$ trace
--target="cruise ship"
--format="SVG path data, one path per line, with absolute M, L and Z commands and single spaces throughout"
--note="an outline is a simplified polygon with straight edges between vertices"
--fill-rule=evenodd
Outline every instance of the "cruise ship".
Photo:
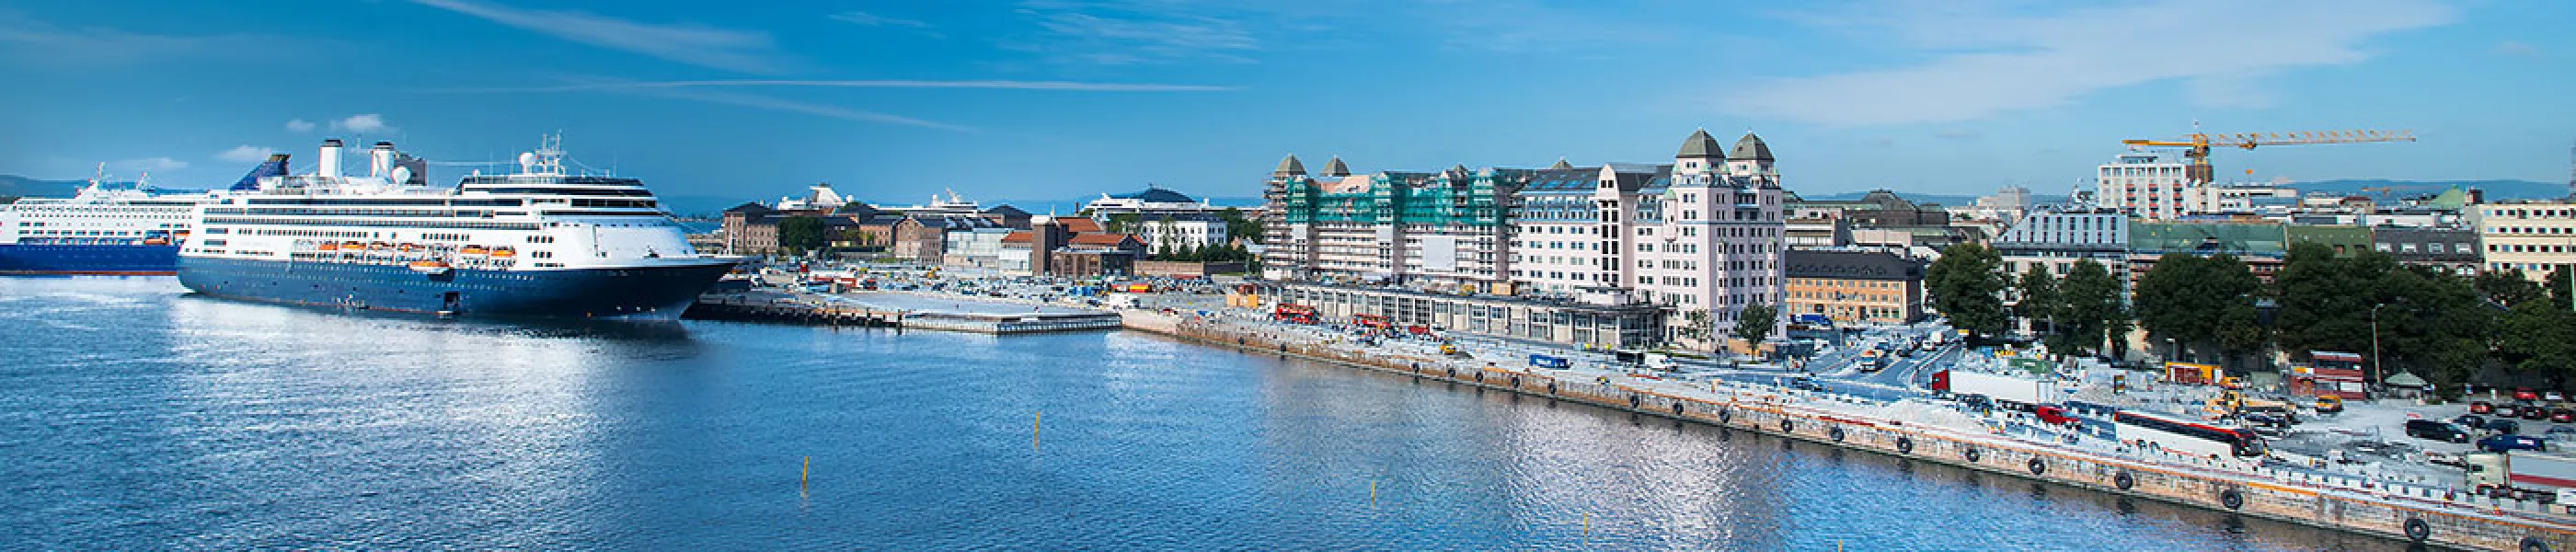
M 519 154 L 515 174 L 464 176 L 456 186 L 428 185 L 425 161 L 397 151 L 390 142 L 374 143 L 364 175 L 342 174 L 342 143 L 336 139 L 323 142 L 315 173 L 264 177 L 246 189 L 228 190 L 197 206 L 198 229 L 181 244 L 177 274 L 184 287 L 209 296 L 282 303 L 462 316 L 675 319 L 704 291 L 735 266 L 740 259 L 697 254 L 655 196 L 636 179 L 568 174 L 558 138 L 547 138 L 535 151 Z
M 131 185 L 109 185 L 103 169 L 71 198 L 22 198 L 0 208 L 0 275 L 173 275 L 181 240 L 190 233 L 196 205 L 209 197 L 203 190 L 163 190 L 148 186 L 148 177 Z M 255 179 L 262 172 L 255 170 L 244 181 Z

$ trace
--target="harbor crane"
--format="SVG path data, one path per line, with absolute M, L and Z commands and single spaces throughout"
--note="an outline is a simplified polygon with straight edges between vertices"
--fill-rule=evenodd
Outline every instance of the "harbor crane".
M 2162 147 L 2185 148 L 2184 156 L 2189 160 L 2186 170 L 2187 183 L 2209 185 L 2214 179 L 2214 171 L 2208 157 L 2214 147 L 2231 147 L 2248 150 L 2263 146 L 2275 146 L 2321 144 L 2342 144 L 2416 141 L 2410 131 L 2351 130 L 2341 131 L 2275 133 L 2239 133 L 2231 134 L 2195 132 L 2184 138 L 2176 140 L 2128 139 L 2121 141 L 2130 147 Z

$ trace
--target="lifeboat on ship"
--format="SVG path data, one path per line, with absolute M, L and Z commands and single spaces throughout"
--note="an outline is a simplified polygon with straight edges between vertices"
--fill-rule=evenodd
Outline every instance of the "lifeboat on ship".
M 458 251 L 458 255 L 477 256 L 487 255 L 490 251 L 478 245 L 466 245 Z
M 339 248 L 339 244 L 335 242 L 322 242 L 316 246 L 316 250 L 322 252 L 336 252 Z
M 507 247 L 496 247 L 491 250 L 489 255 L 494 258 L 499 259 L 505 259 L 514 258 L 515 252 L 513 248 Z
M 408 264 L 410 270 L 426 274 L 443 274 L 449 272 L 451 268 L 447 263 L 435 260 L 422 260 L 412 262 Z

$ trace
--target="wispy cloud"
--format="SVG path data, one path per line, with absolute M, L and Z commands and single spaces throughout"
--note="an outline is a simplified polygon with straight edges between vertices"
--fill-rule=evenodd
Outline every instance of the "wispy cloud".
M 871 27 L 904 29 L 933 38 L 944 38 L 942 34 L 936 31 L 936 27 L 924 21 L 894 17 L 854 10 L 828 15 L 827 18 L 851 24 Z
M 1236 19 L 1211 15 L 1212 7 L 1153 0 L 1132 0 L 1097 2 L 1078 2 L 1063 0 L 1035 0 L 1023 3 L 1019 12 L 1040 30 L 1035 36 L 1001 42 L 1003 48 L 1036 53 L 1052 61 L 1118 65 L 1149 64 L 1196 61 L 1251 62 L 1247 54 L 1263 49 L 1260 41 Z
M 369 113 L 355 115 L 332 122 L 332 127 L 337 130 L 361 133 L 370 133 L 394 130 L 391 126 L 387 125 L 380 114 Z
M 2517 57 L 2537 57 L 2541 54 L 2538 48 L 2527 42 L 2516 40 L 2507 40 L 2498 44 L 2493 50 L 2496 54 Z
M 447 92 L 465 93 L 598 91 L 644 89 L 787 87 L 925 89 L 983 89 L 1016 90 L 1130 92 L 1231 91 L 1237 88 L 1222 86 L 1140 83 L 1107 83 L 1055 81 L 973 80 L 802 80 L 759 79 L 751 80 L 621 81 L 587 82 L 547 86 L 456 89 Z
M 195 35 L 169 35 L 140 33 L 99 26 L 66 27 L 45 22 L 15 11 L 0 8 L 0 58 L 35 64 L 92 66 L 194 60 L 256 60 L 294 51 L 301 39 L 245 34 Z
M 148 157 L 150 158 L 130 159 L 108 163 L 111 168 L 130 171 L 168 171 L 188 168 L 189 163 L 168 157 Z
M 214 157 L 219 160 L 234 162 L 262 162 L 277 151 L 273 148 L 248 145 L 242 145 L 215 154 Z
M 648 83 L 593 76 L 570 77 L 578 82 L 556 89 L 566 91 L 598 91 L 744 107 L 801 114 L 848 121 L 909 126 L 970 133 L 976 129 L 970 127 L 890 114 L 825 104 L 813 103 L 748 93 L 687 87 L 652 86 Z
M 2452 8 L 2426 0 L 2287 0 L 2256 2 L 2220 0 L 2171 0 L 2138 5 L 2086 8 L 2041 15 L 2016 14 L 1943 3 L 1896 10 L 1880 4 L 1852 13 L 1817 14 L 1806 20 L 1819 26 L 1928 50 L 1930 60 L 1910 66 L 1756 82 L 1719 98 L 1718 109 L 1744 115 L 1837 125 L 1867 125 L 1967 121 L 2014 111 L 2066 105 L 2094 92 L 2168 80 L 2187 80 L 2201 105 L 2259 105 L 2273 101 L 2250 84 L 2265 76 L 2304 67 L 2361 63 L 2373 57 L 2360 44 L 2386 33 L 2446 24 L 2455 17 Z
M 294 133 L 303 133 L 312 131 L 317 127 L 316 123 L 300 119 L 292 119 L 284 123 L 284 128 L 288 131 Z
M 714 28 L 695 24 L 663 24 L 645 23 L 579 11 L 522 9 L 470 0 L 412 0 L 413 2 L 575 42 L 638 53 L 680 63 L 746 73 L 769 74 L 781 72 L 785 55 L 776 51 L 774 41 L 767 33 Z

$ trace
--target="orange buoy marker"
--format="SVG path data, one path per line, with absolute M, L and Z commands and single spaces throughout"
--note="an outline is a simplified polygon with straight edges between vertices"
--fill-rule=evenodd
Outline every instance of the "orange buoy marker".
M 810 475 L 810 455 L 803 458 L 803 464 L 800 470 L 800 488 L 805 487 Z
M 1589 515 L 1587 511 L 1582 514 L 1582 534 L 1587 537 L 1589 533 Z
M 1042 411 L 1036 411 L 1033 419 L 1032 436 L 1032 445 L 1033 449 L 1038 448 L 1039 442 L 1039 431 L 1042 425 L 1042 420 L 1043 416 Z
M 1369 482 L 1370 501 L 1373 508 L 1377 505 L 1377 486 L 1373 479 Z

